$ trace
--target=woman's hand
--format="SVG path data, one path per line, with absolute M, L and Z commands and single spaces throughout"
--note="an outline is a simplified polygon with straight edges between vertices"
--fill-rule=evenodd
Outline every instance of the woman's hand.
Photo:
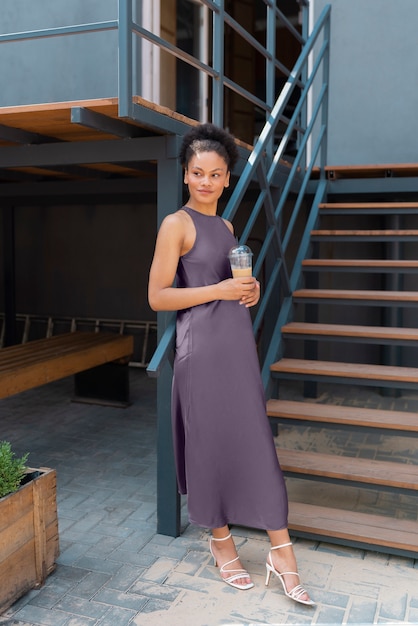
M 219 299 L 228 300 L 239 300 L 240 304 L 250 307 L 256 305 L 260 297 L 260 283 L 253 277 L 244 277 L 240 278 L 233 278 L 222 281 L 217 285 L 220 290 Z
M 248 308 L 256 305 L 260 298 L 260 283 L 254 277 L 254 281 L 252 289 L 240 299 L 240 304 L 244 305 Z

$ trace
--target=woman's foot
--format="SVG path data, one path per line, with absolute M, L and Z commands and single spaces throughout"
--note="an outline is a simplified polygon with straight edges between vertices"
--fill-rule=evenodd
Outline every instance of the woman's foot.
M 243 569 L 236 550 L 231 534 L 224 537 L 210 537 L 209 542 L 210 550 L 214 560 L 214 564 L 219 566 L 221 576 L 225 582 L 235 588 L 242 590 L 251 589 L 254 585 L 247 571 Z
M 287 596 L 294 600 L 303 604 L 314 605 L 315 603 L 310 599 L 309 595 L 306 591 L 300 584 L 300 580 L 297 568 L 296 559 L 290 542 L 272 548 L 269 553 L 266 566 L 267 572 L 266 585 L 268 584 L 271 572 L 277 575 L 281 582 Z

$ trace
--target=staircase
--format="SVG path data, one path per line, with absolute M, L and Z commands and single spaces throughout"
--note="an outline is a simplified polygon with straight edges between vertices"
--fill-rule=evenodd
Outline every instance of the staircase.
M 311 255 L 303 261 L 304 286 L 293 291 L 293 319 L 282 327 L 285 348 L 283 358 L 270 366 L 277 397 L 268 400 L 268 415 L 279 427 L 278 456 L 288 482 L 290 504 L 289 527 L 292 535 L 418 558 L 418 414 L 393 408 L 402 390 L 418 391 L 418 327 L 418 204 L 408 195 L 376 193 L 382 178 L 415 178 L 418 190 L 418 165 L 360 167 L 328 168 L 328 180 L 351 180 L 353 193 L 345 193 L 341 203 L 339 194 L 328 195 L 327 202 L 320 205 L 318 223 L 311 232 Z M 406 437 L 413 454 L 396 454 L 395 438 Z M 365 187 L 365 180 L 373 191 L 360 198 L 357 189 Z M 326 444 L 312 451 L 319 431 Z M 375 407 L 371 408 L 369 389 L 374 396 Z M 288 386 L 298 390 L 289 398 Z M 366 406 L 359 404 L 362 397 Z

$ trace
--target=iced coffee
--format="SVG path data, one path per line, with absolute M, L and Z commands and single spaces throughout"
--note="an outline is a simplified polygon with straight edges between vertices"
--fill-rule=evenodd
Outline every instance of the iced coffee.
M 232 248 L 229 253 L 228 256 L 230 262 L 232 274 L 234 278 L 243 277 L 248 277 L 252 276 L 252 258 L 253 254 L 251 250 L 248 246 L 244 245 L 237 245 Z

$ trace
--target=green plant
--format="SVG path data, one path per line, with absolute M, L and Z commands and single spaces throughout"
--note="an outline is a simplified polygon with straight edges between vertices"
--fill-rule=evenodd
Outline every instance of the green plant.
M 26 463 L 29 453 L 27 453 L 20 458 L 17 458 L 11 448 L 11 444 L 6 441 L 0 441 L 0 498 L 13 492 L 18 490 L 21 482 L 26 472 Z

